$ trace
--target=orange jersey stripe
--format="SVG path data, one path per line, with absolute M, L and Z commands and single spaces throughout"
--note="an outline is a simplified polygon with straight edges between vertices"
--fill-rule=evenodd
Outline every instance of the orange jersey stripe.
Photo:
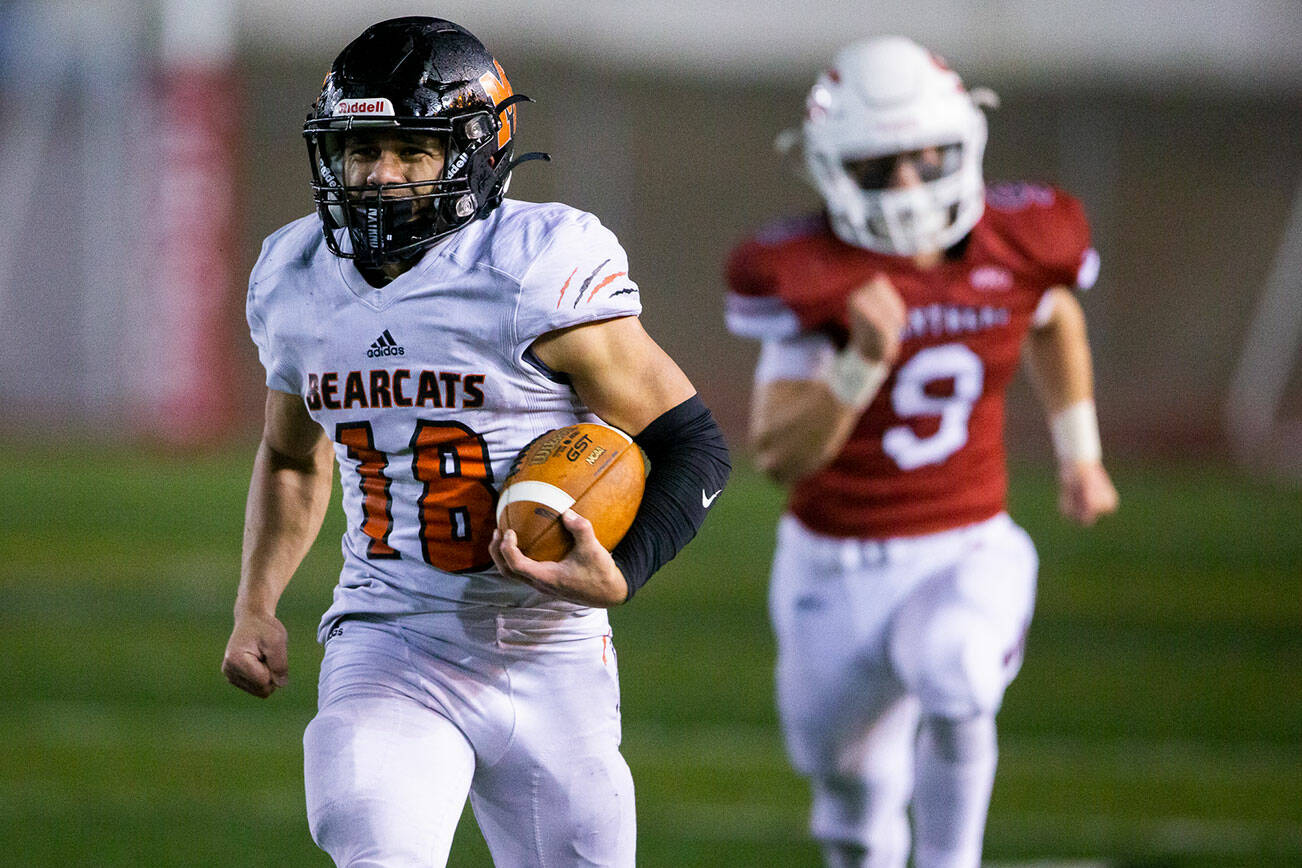
M 628 272 L 618 272 L 610 275 L 597 284 L 592 290 L 588 297 L 589 302 L 593 299 L 598 291 L 609 284 L 617 278 L 626 275 Z
M 556 307 L 558 310 L 570 283 L 575 273 L 577 273 L 577 266 L 572 272 L 565 282 L 560 291 Z

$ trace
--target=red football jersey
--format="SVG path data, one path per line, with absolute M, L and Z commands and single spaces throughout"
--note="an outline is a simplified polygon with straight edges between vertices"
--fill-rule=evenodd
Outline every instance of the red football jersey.
M 1087 289 L 1097 273 L 1098 257 L 1090 245 L 1088 222 L 1077 199 L 1050 187 L 1021 183 L 993 185 L 987 189 L 986 210 L 962 246 L 935 269 L 920 271 L 909 258 L 881 255 L 840 242 L 821 216 L 782 223 L 739 245 L 731 255 L 727 266 L 729 327 L 735 334 L 767 340 L 821 332 L 843 347 L 848 335 L 844 299 L 876 275 L 885 273 L 907 304 L 908 321 L 898 361 L 841 452 L 829 465 L 795 484 L 788 508 L 812 530 L 831 536 L 877 538 L 931 533 L 986 519 L 1004 510 L 1007 486 L 1003 437 L 1006 387 L 1017 371 L 1022 343 L 1045 291 L 1057 285 Z

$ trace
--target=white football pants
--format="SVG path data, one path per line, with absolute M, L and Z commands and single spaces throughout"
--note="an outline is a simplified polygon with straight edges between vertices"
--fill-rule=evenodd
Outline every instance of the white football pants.
M 778 642 L 777 699 L 788 750 L 797 769 L 810 778 L 813 790 L 811 831 L 829 853 L 839 848 L 853 858 L 829 857 L 829 864 L 904 867 L 911 847 L 907 807 L 914 801 L 916 865 L 978 865 L 995 759 L 993 717 L 1021 663 L 1022 643 L 1033 611 L 1037 556 L 1029 537 L 1004 513 L 981 523 L 931 535 L 873 541 L 824 537 L 811 532 L 789 514 L 780 521 L 770 594 L 770 611 Z
M 391 868 L 444 865 L 467 796 L 497 866 L 633 866 L 635 849 L 634 783 L 620 751 L 620 720 L 617 666 L 604 611 L 592 610 L 586 616 L 561 618 L 551 611 L 538 618 L 520 610 L 494 616 L 420 615 L 380 621 L 344 620 L 327 641 L 320 675 L 318 713 L 304 732 L 305 778 L 309 824 L 314 840 L 340 867 Z

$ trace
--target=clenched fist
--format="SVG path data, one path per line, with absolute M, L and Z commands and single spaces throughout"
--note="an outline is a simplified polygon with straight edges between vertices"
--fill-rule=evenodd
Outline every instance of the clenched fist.
M 893 364 L 899 353 L 902 335 L 907 323 L 907 308 L 899 293 L 885 276 L 879 274 L 866 284 L 858 288 L 847 299 L 847 316 L 850 332 L 849 341 L 867 361 Z
M 271 615 L 238 614 L 222 663 L 222 672 L 231 684 L 255 696 L 265 698 L 288 682 L 287 631 L 281 622 Z

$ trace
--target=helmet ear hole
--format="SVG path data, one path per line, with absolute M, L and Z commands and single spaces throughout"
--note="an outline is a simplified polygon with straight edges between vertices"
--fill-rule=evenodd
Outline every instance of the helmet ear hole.
M 485 115 L 477 114 L 466 119 L 459 130 L 460 136 L 468 145 L 475 145 L 481 143 L 494 133 Z

